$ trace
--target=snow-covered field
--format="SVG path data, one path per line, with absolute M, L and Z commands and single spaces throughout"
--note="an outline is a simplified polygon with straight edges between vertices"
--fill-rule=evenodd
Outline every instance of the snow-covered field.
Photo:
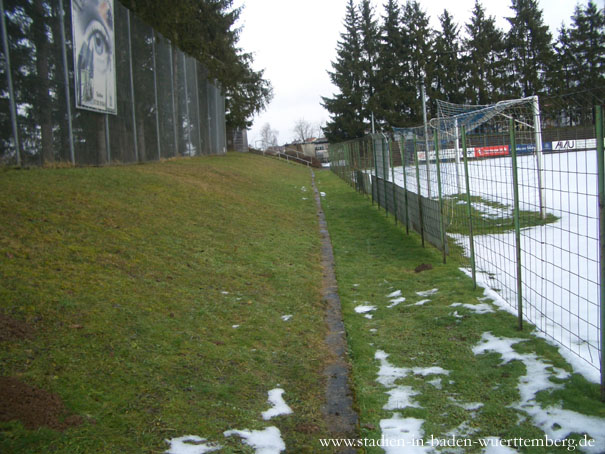
M 544 337 L 562 345 L 561 352 L 573 365 L 576 370 L 595 382 L 599 382 L 599 296 L 597 160 L 595 150 L 580 152 L 544 154 L 542 158 L 542 199 L 546 211 L 560 218 L 556 223 L 523 229 L 521 234 L 522 292 L 525 317 L 539 329 Z M 515 315 L 517 306 L 516 257 L 514 232 L 475 236 L 476 265 L 483 285 L 497 290 Z M 508 216 L 513 205 L 512 158 L 503 157 L 469 162 L 470 195 L 508 206 L 504 210 Z M 533 154 L 518 157 L 520 210 L 540 212 L 537 162 Z M 444 196 L 465 192 L 463 166 L 458 166 L 461 178 L 457 178 L 455 162 L 441 164 L 443 191 Z M 417 192 L 415 168 L 409 166 L 406 170 L 406 182 L 408 190 Z M 433 162 L 429 169 L 432 198 L 437 196 L 436 166 Z M 427 195 L 427 172 L 424 163 L 420 168 L 422 195 Z M 469 238 L 462 235 L 452 235 L 465 249 L 469 255 Z M 395 169 L 395 183 L 404 187 L 402 167 Z M 479 203 L 475 208 L 489 216 L 493 216 L 490 206 Z

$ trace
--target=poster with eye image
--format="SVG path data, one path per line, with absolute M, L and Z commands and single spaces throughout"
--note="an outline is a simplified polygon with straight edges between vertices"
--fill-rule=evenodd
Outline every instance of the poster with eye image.
M 106 113 L 117 114 L 114 26 L 114 5 L 113 0 L 72 0 L 71 4 L 72 14 L 72 29 L 74 56 L 75 92 L 76 107 Z

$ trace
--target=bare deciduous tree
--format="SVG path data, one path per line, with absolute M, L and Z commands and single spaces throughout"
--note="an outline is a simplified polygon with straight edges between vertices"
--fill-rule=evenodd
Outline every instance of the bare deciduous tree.
M 277 146 L 277 141 L 278 131 L 271 129 L 270 123 L 266 123 L 262 128 L 260 134 L 261 132 L 261 137 L 262 149 L 266 150 L 268 148 L 272 146 Z
M 295 140 L 302 142 L 306 142 L 309 139 L 313 137 L 314 131 L 314 127 L 308 122 L 302 118 L 297 120 L 294 127 Z

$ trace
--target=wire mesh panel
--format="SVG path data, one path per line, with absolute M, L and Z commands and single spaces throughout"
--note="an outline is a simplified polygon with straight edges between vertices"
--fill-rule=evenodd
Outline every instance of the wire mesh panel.
M 174 99 L 172 69 L 172 53 L 170 43 L 161 34 L 156 34 L 155 49 L 155 54 L 158 104 L 158 111 L 160 139 L 161 158 L 171 158 L 176 155 L 177 145 L 177 141 L 175 132 L 176 128 L 175 114 L 176 112 Z
M 601 356 L 599 230 L 596 121 L 594 105 L 605 105 L 605 87 L 563 97 L 539 99 L 535 97 L 501 102 L 491 106 L 458 106 L 439 102 L 440 117 L 429 121 L 429 127 L 397 129 L 388 146 L 378 135 L 331 146 L 331 169 L 359 190 L 361 177 L 371 179 L 371 198 L 395 216 L 407 229 L 417 231 L 422 238 L 457 258 L 481 284 L 498 291 L 514 313 L 537 327 L 544 336 L 554 340 L 586 365 L 599 369 Z M 372 150 L 370 159 L 364 158 L 364 144 L 370 143 Z
M 156 99 L 154 77 L 154 59 L 153 54 L 154 46 L 152 29 L 134 16 L 131 16 L 132 69 L 133 68 L 135 111 L 137 138 L 137 152 L 139 161 L 149 161 L 159 159 L 157 139 L 158 135 L 155 113 Z

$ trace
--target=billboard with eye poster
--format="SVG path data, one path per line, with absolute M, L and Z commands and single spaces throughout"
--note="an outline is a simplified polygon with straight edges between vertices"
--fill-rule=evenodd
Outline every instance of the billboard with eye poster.
M 72 16 L 72 29 L 74 56 L 75 92 L 76 107 L 106 113 L 117 114 L 116 90 L 115 55 L 114 26 L 114 7 L 113 0 L 72 0 L 71 4 Z

